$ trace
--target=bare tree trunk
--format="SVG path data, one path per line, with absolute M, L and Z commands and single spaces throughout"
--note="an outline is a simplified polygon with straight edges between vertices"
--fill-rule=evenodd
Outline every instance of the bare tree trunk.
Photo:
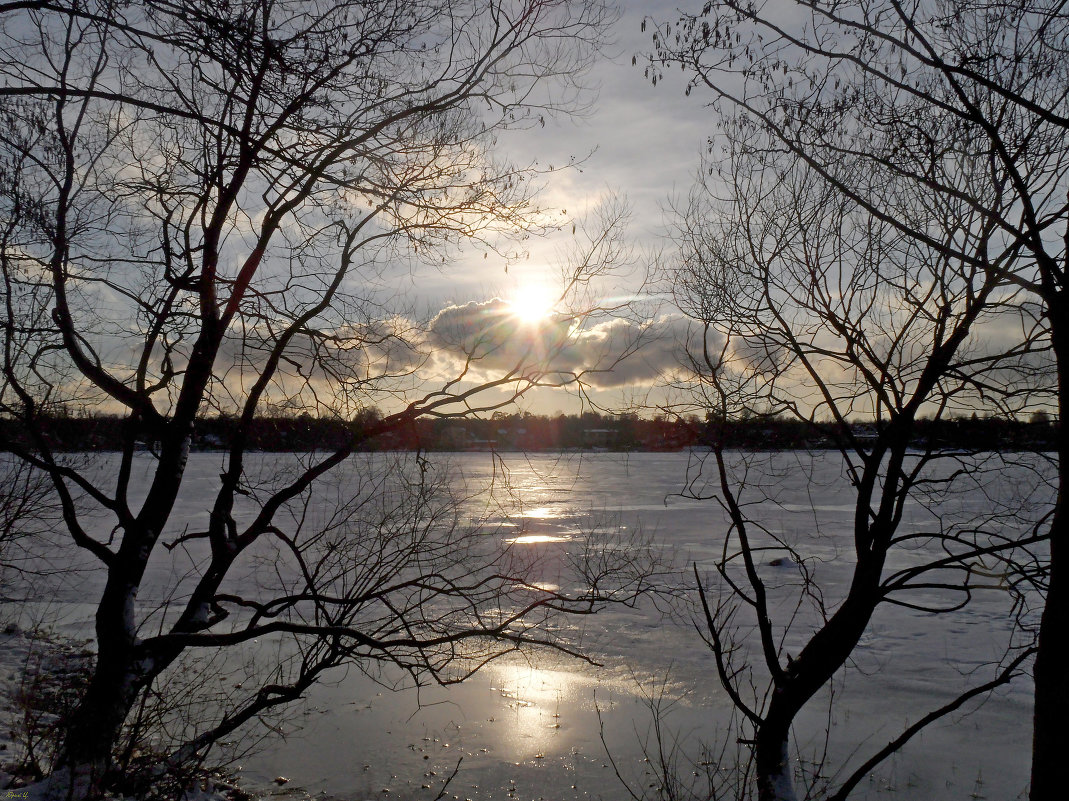
M 796 801 L 789 755 L 789 740 L 791 717 L 780 715 L 774 718 L 770 713 L 761 726 L 755 738 L 755 770 L 759 801 Z
M 98 656 L 93 678 L 86 693 L 74 714 L 66 736 L 60 764 L 69 770 L 73 798 L 94 797 L 102 792 L 109 782 L 114 748 L 124 722 L 141 686 L 134 680 L 128 664 L 114 655 Z
M 115 562 L 109 568 L 108 580 L 97 609 L 95 623 L 97 655 L 92 678 L 84 696 L 73 713 L 64 741 L 60 764 L 70 772 L 72 798 L 97 797 L 109 781 L 113 755 L 125 721 L 142 690 L 169 663 L 169 659 L 148 658 L 143 649 L 137 646 L 136 601 L 148 556 L 156 539 L 148 530 L 127 532 Z
M 1057 360 L 1059 405 L 1058 430 L 1057 434 L 1059 479 L 1058 494 L 1050 530 L 1050 566 L 1046 601 L 1041 621 L 1037 654 L 1034 669 L 1035 692 L 1033 753 L 1030 796 L 1031 801 L 1049 801 L 1064 797 L 1064 758 L 1069 751 L 1069 633 L 1069 597 L 1066 593 L 1066 565 L 1069 553 L 1069 488 L 1066 484 L 1066 472 L 1069 468 L 1069 433 L 1066 422 L 1069 411 L 1069 304 L 1060 293 L 1056 302 L 1048 301 L 1053 349 Z
M 789 738 L 791 725 L 803 707 L 821 687 L 825 686 L 848 659 L 866 629 L 877 602 L 875 598 L 881 569 L 868 566 L 858 566 L 850 594 L 826 625 L 819 630 L 795 660 L 789 662 L 783 678 L 773 692 L 766 712 L 755 736 L 755 771 L 759 801 L 792 801 L 796 798 L 789 758 Z
M 133 620 L 127 616 L 125 607 L 132 607 L 134 591 L 132 587 L 125 598 L 113 590 L 110 582 L 97 613 L 98 653 L 92 678 L 85 695 L 74 712 L 66 734 L 60 764 L 69 770 L 73 797 L 96 797 L 108 783 L 112 762 L 112 756 L 124 722 L 142 686 L 134 672 L 134 633 L 127 625 Z

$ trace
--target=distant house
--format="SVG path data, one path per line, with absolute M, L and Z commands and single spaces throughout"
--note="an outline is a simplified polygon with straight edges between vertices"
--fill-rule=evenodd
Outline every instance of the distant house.
M 618 433 L 615 429 L 603 428 L 584 428 L 582 443 L 584 448 L 606 448 L 614 446 L 616 444 Z
M 851 427 L 851 433 L 855 440 L 861 443 L 870 443 L 875 442 L 878 437 L 878 432 L 874 424 L 853 424 Z
M 464 426 L 456 425 L 444 430 L 440 444 L 447 449 L 469 451 L 486 451 L 495 449 L 497 443 L 496 439 L 479 437 L 475 435 Z

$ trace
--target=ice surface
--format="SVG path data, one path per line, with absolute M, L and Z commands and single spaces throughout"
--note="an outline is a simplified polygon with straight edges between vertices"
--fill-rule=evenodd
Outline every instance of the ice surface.
M 684 756 L 698 760 L 698 742 L 734 744 L 735 733 L 726 729 L 730 705 L 718 686 L 710 652 L 702 644 L 684 607 L 668 616 L 669 604 L 648 602 L 637 609 L 614 609 L 563 624 L 572 640 L 602 664 L 598 667 L 546 653 L 494 663 L 460 686 L 387 690 L 356 669 L 330 675 L 283 722 L 287 735 L 239 761 L 244 781 L 267 787 L 281 773 L 292 780 L 285 788 L 344 797 L 431 797 L 463 756 L 449 792 L 463 798 L 623 798 L 602 737 L 620 770 L 640 790 L 656 783 L 642 748 L 652 748 L 648 695 L 668 707 L 666 728 L 681 743 Z M 678 493 L 711 497 L 710 470 L 689 454 L 599 454 L 589 455 L 438 455 L 472 491 L 470 514 L 518 548 L 570 548 L 599 526 L 645 531 L 683 573 L 692 563 L 710 571 L 728 527 L 715 500 L 694 500 Z M 963 611 L 939 615 L 896 607 L 880 608 L 849 667 L 836 679 L 830 712 L 827 692 L 815 698 L 797 722 L 795 754 L 811 760 L 824 750 L 824 731 L 829 728 L 827 771 L 858 764 L 916 718 L 990 675 L 1011 636 L 1008 594 L 995 590 L 981 594 Z M 1026 789 L 1030 738 L 1030 682 L 1022 679 L 928 729 L 857 789 L 857 798 L 1013 799 Z M 849 580 L 853 504 L 838 455 L 765 454 L 748 499 L 761 504 L 750 509 L 778 535 L 791 542 L 823 587 L 825 603 L 832 608 Z M 77 581 L 34 583 L 24 605 L 24 617 L 53 620 L 61 632 L 83 633 L 93 610 L 85 603 L 99 591 L 99 577 L 82 574 Z M 1046 498 L 1028 470 L 1004 466 L 987 494 L 977 491 L 944 503 L 960 519 L 1026 500 L 1039 510 Z M 192 453 L 183 494 L 169 536 L 204 525 L 222 456 Z M 139 603 L 143 610 L 180 596 L 197 571 L 196 546 L 154 556 Z M 787 554 L 770 552 L 760 566 L 784 615 L 793 609 L 798 574 Z M 232 589 L 253 592 L 270 564 L 263 559 L 242 564 Z M 786 652 L 798 652 L 817 615 L 805 607 L 784 640 Z M 922 503 L 907 510 L 902 530 L 923 532 L 933 521 Z M 359 461 L 339 477 L 334 490 L 374 469 L 378 456 Z M 264 453 L 252 468 L 266 473 L 293 457 Z M 888 568 L 898 569 L 923 558 L 921 546 L 898 554 Z M 405 685 L 403 676 L 380 674 L 381 683 Z M 688 777 L 693 769 L 683 758 L 678 769 Z M 495 493 L 477 492 L 494 481 Z

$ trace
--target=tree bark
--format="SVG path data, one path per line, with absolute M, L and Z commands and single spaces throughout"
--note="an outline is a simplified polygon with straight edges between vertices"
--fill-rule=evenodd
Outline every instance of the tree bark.
M 69 771 L 71 797 L 75 799 L 99 797 L 110 782 L 113 753 L 126 718 L 143 684 L 138 681 L 134 667 L 134 644 L 132 635 L 106 613 L 106 604 L 102 603 L 97 619 L 98 652 L 92 678 L 86 692 L 74 712 L 65 736 L 60 764 Z
M 789 755 L 790 720 L 778 715 L 775 720 L 770 716 L 765 718 L 755 738 L 755 774 L 759 801 L 796 801 Z
M 1069 303 L 1062 291 L 1048 301 L 1048 316 L 1057 368 L 1059 405 L 1058 432 L 1058 493 L 1050 530 L 1050 562 L 1046 601 L 1041 620 L 1037 654 L 1034 668 L 1035 698 L 1033 730 L 1033 752 L 1030 797 L 1031 801 L 1051 801 L 1065 797 L 1064 761 L 1069 749 L 1069 649 L 1069 597 L 1066 585 L 1066 561 L 1069 557 L 1069 488 L 1066 484 L 1066 472 L 1069 467 L 1069 433 L 1065 424 L 1069 411 Z
M 66 734 L 60 765 L 68 770 L 72 799 L 98 798 L 110 783 L 113 752 L 125 721 L 140 688 L 127 662 L 116 654 L 103 655 L 98 656 L 93 677 L 85 695 L 76 709 Z
M 108 579 L 96 611 L 95 626 L 97 645 L 97 656 L 90 684 L 74 712 L 65 735 L 59 764 L 69 771 L 69 794 L 71 799 L 98 798 L 110 783 L 113 755 L 127 717 L 141 692 L 166 665 L 165 661 L 148 657 L 139 645 L 137 635 L 136 599 L 149 554 L 156 538 L 150 531 L 136 530 L 126 534 L 115 561 L 109 568 Z

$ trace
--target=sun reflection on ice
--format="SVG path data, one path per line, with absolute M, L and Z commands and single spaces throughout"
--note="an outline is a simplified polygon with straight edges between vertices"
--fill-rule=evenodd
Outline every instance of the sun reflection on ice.
M 526 519 L 547 520 L 561 517 L 561 511 L 550 507 L 538 507 L 521 511 L 517 516 Z
M 569 542 L 572 538 L 569 534 L 549 533 L 531 533 L 527 523 L 531 522 L 537 524 L 538 522 L 560 520 L 563 516 L 560 509 L 548 506 L 542 506 L 524 510 L 516 514 L 515 518 L 520 520 L 521 533 L 517 536 L 504 540 L 510 544 L 535 544 Z M 534 525 L 535 529 L 544 529 L 548 528 L 551 532 L 555 529 L 559 530 L 560 526 L 553 525 L 545 526 Z
M 584 703 L 591 700 L 596 680 L 570 671 L 537 668 L 527 664 L 499 664 L 492 667 L 493 677 L 490 689 L 503 697 L 506 708 L 498 722 L 506 724 L 501 746 L 512 753 L 501 753 L 502 757 L 516 762 L 550 757 L 566 753 L 572 744 L 571 739 L 563 730 L 568 728 L 568 712 L 578 712 Z
M 505 542 L 511 544 L 529 544 L 550 543 L 565 542 L 570 540 L 570 537 L 561 535 L 535 534 L 526 534 L 515 537 L 506 539 Z
M 547 592 L 557 592 L 561 589 L 558 584 L 547 582 L 539 582 L 529 582 L 527 586 Z

